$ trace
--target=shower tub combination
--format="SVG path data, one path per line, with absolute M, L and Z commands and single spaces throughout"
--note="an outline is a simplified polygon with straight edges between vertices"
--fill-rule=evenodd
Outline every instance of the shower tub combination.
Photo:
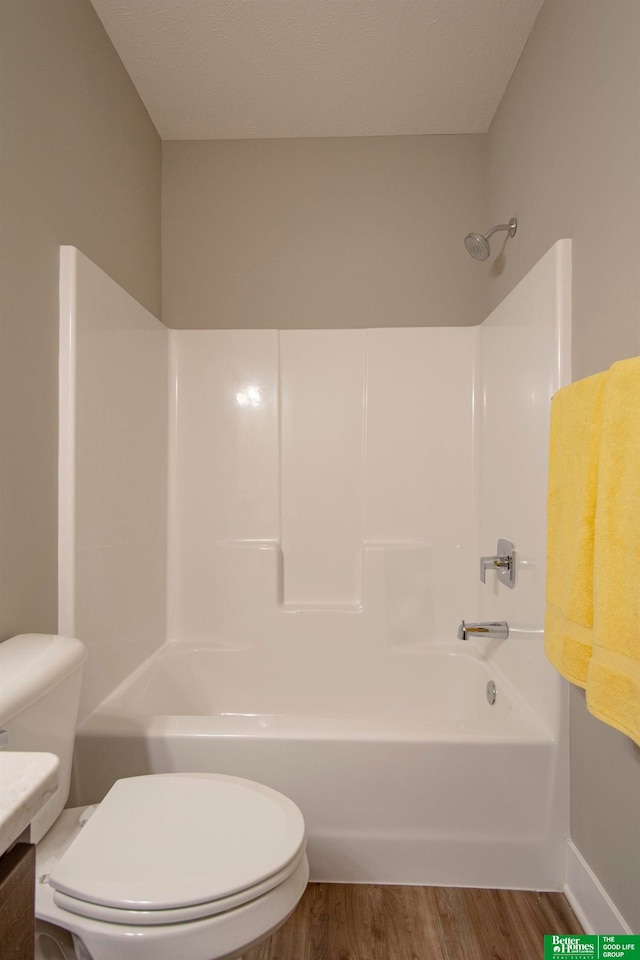
M 304 813 L 313 879 L 561 890 L 567 829 L 566 695 L 542 650 L 546 465 L 550 396 L 567 379 L 570 243 L 560 240 L 479 327 L 300 331 L 167 330 L 77 251 L 65 247 L 61 283 L 60 632 L 79 636 L 87 646 L 72 800 L 77 804 L 98 802 L 118 778 L 158 772 L 216 772 L 255 779 L 291 797 Z M 478 575 L 478 558 L 507 536 L 518 554 L 515 590 Z M 455 639 L 460 618 L 510 622 L 509 639 Z M 475 256 L 485 256 L 494 230 L 516 231 L 511 222 L 467 238 Z M 496 703 L 487 702 L 487 683 L 496 684 Z
M 424 650 L 389 650 L 367 664 L 359 658 L 335 671 L 326 652 L 283 650 L 280 656 L 253 649 L 221 649 L 176 643 L 165 645 L 140 667 L 79 727 L 76 750 L 76 802 L 97 802 L 118 777 L 148 773 L 183 771 L 219 772 L 254 779 L 289 795 L 305 813 L 312 878 L 325 881 L 408 883 L 557 890 L 562 876 L 559 839 L 550 818 L 557 743 L 525 701 L 479 648 L 446 646 Z M 490 680 L 498 692 L 492 706 L 485 691 Z

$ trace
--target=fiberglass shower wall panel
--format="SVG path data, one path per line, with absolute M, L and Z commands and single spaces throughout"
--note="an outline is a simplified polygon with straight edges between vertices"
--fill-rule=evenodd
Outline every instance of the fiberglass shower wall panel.
M 283 561 L 283 599 L 286 605 L 303 607 L 352 607 L 360 604 L 362 596 L 362 522 L 365 349 L 366 332 L 362 330 L 280 331 L 281 451 L 280 455 L 281 537 Z
M 127 675 L 165 641 L 166 631 L 167 378 L 168 330 L 107 275 L 73 247 L 61 247 L 60 306 L 60 410 L 59 631 L 80 637 L 90 652 L 84 667 L 80 716 L 84 717 Z
M 509 621 L 511 633 L 508 642 L 496 645 L 494 655 L 552 729 L 557 729 L 558 678 L 544 656 L 542 630 L 544 617 L 548 452 L 551 399 L 555 391 L 569 381 L 569 344 L 571 273 L 571 241 L 558 241 L 480 326 L 480 361 L 479 404 L 482 408 L 479 467 L 481 553 L 495 554 L 497 537 L 513 540 L 517 553 L 516 586 L 512 590 L 498 583 L 495 573 L 488 571 L 481 592 L 481 619 Z
M 171 331 L 170 555 L 169 637 L 192 641 L 241 644 L 256 638 L 262 614 L 276 603 L 277 586 L 274 580 L 263 584 L 263 550 L 268 550 L 270 571 L 279 536 L 278 387 L 278 333 L 272 330 L 236 331 Z
M 415 582 L 415 588 L 404 596 L 403 605 L 412 604 L 409 629 L 403 629 L 401 642 L 421 643 L 455 641 L 457 624 L 463 616 L 472 616 L 477 604 L 477 544 L 473 460 L 473 392 L 477 328 L 432 328 L 378 329 L 367 331 L 367 366 L 365 472 L 365 539 L 370 543 L 414 545 L 406 552 L 404 578 Z M 397 640 L 399 632 L 391 627 L 390 640 Z

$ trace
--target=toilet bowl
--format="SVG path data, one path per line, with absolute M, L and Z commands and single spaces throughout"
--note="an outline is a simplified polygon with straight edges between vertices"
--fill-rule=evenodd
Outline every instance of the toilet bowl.
M 60 945 L 59 955 L 65 957 L 64 937 L 56 938 L 56 927 L 71 933 L 77 960 L 220 960 L 237 957 L 278 928 L 293 911 L 307 884 L 308 872 L 302 814 L 291 800 L 263 785 L 233 777 L 205 774 L 169 774 L 120 779 L 97 807 L 66 809 L 37 847 L 36 918 L 47 923 L 43 936 Z
M 36 844 L 36 960 L 232 960 L 266 938 L 286 920 L 303 894 L 309 875 L 302 813 L 292 801 L 267 786 L 230 776 L 201 773 L 155 774 L 118 780 L 100 803 L 90 808 L 63 809 L 69 794 L 72 755 L 85 648 L 78 639 L 30 633 L 0 643 L 0 725 L 7 733 L 9 750 L 53 752 L 59 756 L 58 789 L 31 821 L 26 839 Z

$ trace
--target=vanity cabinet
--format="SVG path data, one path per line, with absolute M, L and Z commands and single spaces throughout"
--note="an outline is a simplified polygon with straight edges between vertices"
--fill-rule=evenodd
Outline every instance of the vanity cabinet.
M 34 954 L 35 846 L 27 843 L 17 843 L 0 858 L 0 959 L 5 960 L 33 960 Z

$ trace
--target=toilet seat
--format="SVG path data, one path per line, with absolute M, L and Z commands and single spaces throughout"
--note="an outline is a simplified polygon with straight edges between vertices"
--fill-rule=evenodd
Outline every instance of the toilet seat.
M 91 903 L 54 891 L 53 901 L 58 907 L 81 916 L 109 923 L 126 924 L 136 926 L 150 926 L 179 923 L 218 915 L 245 904 L 267 893 L 283 883 L 297 870 L 305 856 L 305 850 L 303 846 L 294 859 L 282 870 L 258 884 L 228 897 L 180 908 L 157 910 L 137 910 L 113 908 Z
M 136 926 L 164 925 L 215 916 L 256 899 L 286 881 L 296 871 L 304 857 L 304 820 L 294 802 L 266 786 L 227 775 L 201 774 L 157 774 L 118 781 L 50 872 L 48 880 L 55 904 L 64 911 L 103 922 Z
M 57 907 L 53 901 L 53 889 L 46 883 L 36 885 L 36 916 L 38 924 L 47 923 L 46 935 L 57 928 L 73 937 L 76 949 L 73 956 L 95 960 L 201 960 L 229 960 L 243 955 L 279 928 L 296 907 L 305 889 L 309 875 L 308 863 L 305 855 L 295 872 L 285 881 L 267 893 L 243 905 L 220 914 L 189 922 L 140 926 L 109 923 L 80 916 Z

